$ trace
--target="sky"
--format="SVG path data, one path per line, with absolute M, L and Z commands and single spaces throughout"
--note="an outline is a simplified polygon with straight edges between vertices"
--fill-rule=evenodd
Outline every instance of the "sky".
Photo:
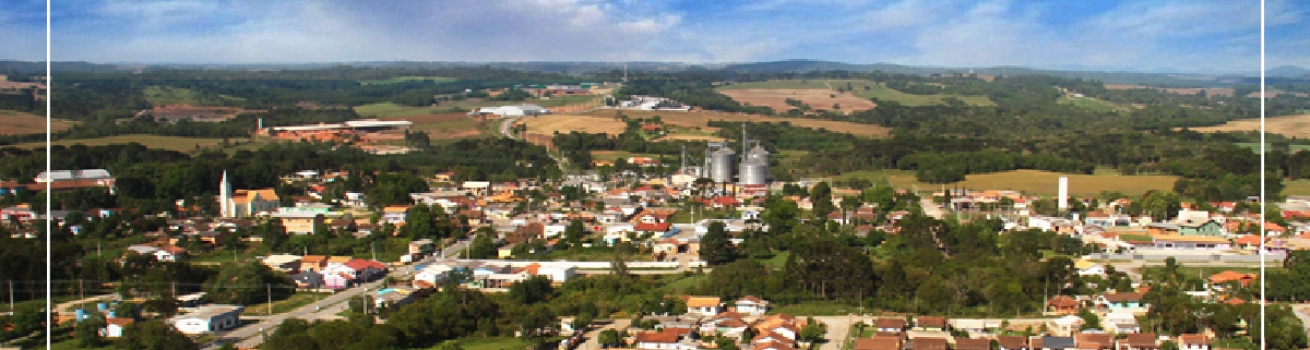
M 762 0 L 758 1 L 648 0 L 435 0 L 431 1 L 283 0 L 53 0 L 52 9 L 52 59 L 113 63 L 257 63 L 384 61 L 388 60 L 498 62 L 545 61 L 652 61 L 706 63 L 752 62 L 796 59 L 954 67 L 1026 66 L 1035 68 L 1226 73 L 1259 71 L 1260 1 L 1246 0 L 980 0 Z M 1310 1 L 1267 0 L 1268 69 L 1288 64 L 1310 68 Z M 45 1 L 10 0 L 0 11 L 0 43 L 0 59 L 42 60 L 44 56 Z

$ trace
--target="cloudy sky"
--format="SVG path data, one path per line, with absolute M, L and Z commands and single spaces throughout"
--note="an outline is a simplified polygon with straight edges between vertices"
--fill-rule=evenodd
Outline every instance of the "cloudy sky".
M 53 7 L 53 59 L 101 62 L 323 62 L 404 60 L 427 61 L 631 61 L 734 62 L 803 59 L 957 67 L 1008 65 L 1099 70 L 1249 72 L 1259 70 L 1259 1 L 1251 0 L 984 0 L 874 0 L 870 1 L 808 0 L 714 1 L 692 0 L 444 0 L 430 1 L 282 0 L 54 0 Z M 1268 0 L 1268 67 L 1291 64 L 1310 68 L 1310 1 Z M 13 0 L 0 11 L 0 42 L 0 58 L 38 60 L 44 57 L 44 1 Z

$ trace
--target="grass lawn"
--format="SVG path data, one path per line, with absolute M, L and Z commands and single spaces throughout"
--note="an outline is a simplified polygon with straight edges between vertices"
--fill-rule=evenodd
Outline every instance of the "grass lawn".
M 75 139 L 55 141 L 51 145 L 71 146 L 77 144 L 89 146 L 100 146 L 118 144 L 138 143 L 150 148 L 159 148 L 187 152 L 192 151 L 198 147 L 211 147 L 221 144 L 222 138 L 196 138 L 173 136 L 132 134 L 86 139 Z M 45 148 L 45 142 L 36 142 L 13 145 L 20 148 Z
M 1120 239 L 1126 241 L 1149 241 L 1153 240 L 1150 235 L 1138 234 L 1133 234 L 1121 233 L 1119 236 Z
M 832 316 L 853 314 L 859 312 L 859 306 L 836 301 L 816 301 L 804 303 L 782 306 L 770 310 L 769 314 L 773 314 L 784 313 L 798 317 L 828 315 Z M 865 313 L 869 312 L 874 309 L 866 306 Z
M 363 80 L 358 82 L 362 85 L 385 85 L 416 81 L 432 81 L 436 83 L 443 83 L 457 81 L 453 78 L 428 76 L 401 76 L 403 77 L 398 77 L 386 79 L 372 80 Z
M 317 300 L 321 300 L 331 295 L 330 293 L 297 292 L 288 298 L 283 300 L 273 301 L 273 313 L 278 314 L 292 311 L 296 309 L 312 303 Z M 243 315 L 250 316 L 268 316 L 268 303 L 247 305 L 243 312 Z
M 784 268 L 787 260 L 789 258 L 790 252 L 777 252 L 773 257 L 767 260 L 762 261 L 763 264 L 770 266 L 776 269 L 780 269 Z
M 664 290 L 668 293 L 677 295 L 686 294 L 693 288 L 699 287 L 702 283 L 708 279 L 708 275 L 694 275 L 689 277 L 685 277 L 664 285 Z
M 1239 266 L 1189 266 L 1185 261 L 1179 269 L 1180 274 L 1185 277 L 1198 277 L 1203 279 L 1207 279 L 1212 275 L 1225 271 L 1232 271 L 1240 273 L 1259 274 L 1259 267 Z M 1147 266 L 1140 269 L 1143 276 L 1157 276 L 1164 271 L 1164 266 Z M 1279 267 L 1270 266 L 1266 268 L 1266 272 L 1272 272 L 1283 268 Z
M 1284 195 L 1310 195 L 1310 180 L 1294 180 L 1290 181 L 1284 180 L 1283 184 L 1285 187 L 1282 193 Z

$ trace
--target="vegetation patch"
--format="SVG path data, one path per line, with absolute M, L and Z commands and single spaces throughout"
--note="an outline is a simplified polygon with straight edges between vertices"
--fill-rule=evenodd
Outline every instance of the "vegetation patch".
M 1275 134 L 1280 134 L 1288 137 L 1305 138 L 1310 138 L 1310 114 L 1303 114 L 1299 115 L 1276 117 L 1270 117 L 1265 119 L 1265 129 L 1268 133 Z M 1243 119 L 1230 121 L 1222 125 L 1190 128 L 1194 131 L 1210 133 L 1211 132 L 1237 132 L 1254 131 L 1258 132 L 1261 128 L 1261 119 Z
M 431 81 L 435 83 L 444 83 L 457 81 L 453 78 L 429 76 L 402 76 L 388 79 L 364 80 L 358 81 L 362 85 L 388 85 L 408 82 L 421 81 Z
M 52 142 L 52 145 L 66 146 L 79 145 L 93 146 L 116 145 L 138 143 L 148 148 L 157 148 L 185 152 L 207 147 L 212 147 L 223 143 L 223 138 L 195 138 L 176 136 L 146 135 L 135 134 L 137 135 L 121 135 L 97 138 L 64 140 Z M 34 142 L 14 145 L 21 148 L 43 148 L 47 145 L 43 142 Z
M 46 117 L 23 112 L 8 110 L 0 110 L 0 135 L 42 134 L 46 132 Z M 72 123 L 62 120 L 51 120 L 51 132 L 57 132 L 65 130 L 71 127 Z

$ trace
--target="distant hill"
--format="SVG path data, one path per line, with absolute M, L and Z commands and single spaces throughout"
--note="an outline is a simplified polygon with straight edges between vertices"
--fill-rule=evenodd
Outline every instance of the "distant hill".
M 1310 70 L 1296 66 L 1286 65 L 1271 69 L 1266 72 L 1266 76 L 1271 77 L 1296 78 L 1310 78 Z
M 39 75 L 45 75 L 46 63 L 43 61 L 39 62 L 4 60 L 0 60 L 0 70 L 16 72 L 24 74 Z M 85 72 L 108 71 L 116 70 L 117 66 L 106 64 L 100 64 L 85 62 L 60 62 L 56 61 L 51 63 L 52 70 L 57 71 L 72 71 Z

